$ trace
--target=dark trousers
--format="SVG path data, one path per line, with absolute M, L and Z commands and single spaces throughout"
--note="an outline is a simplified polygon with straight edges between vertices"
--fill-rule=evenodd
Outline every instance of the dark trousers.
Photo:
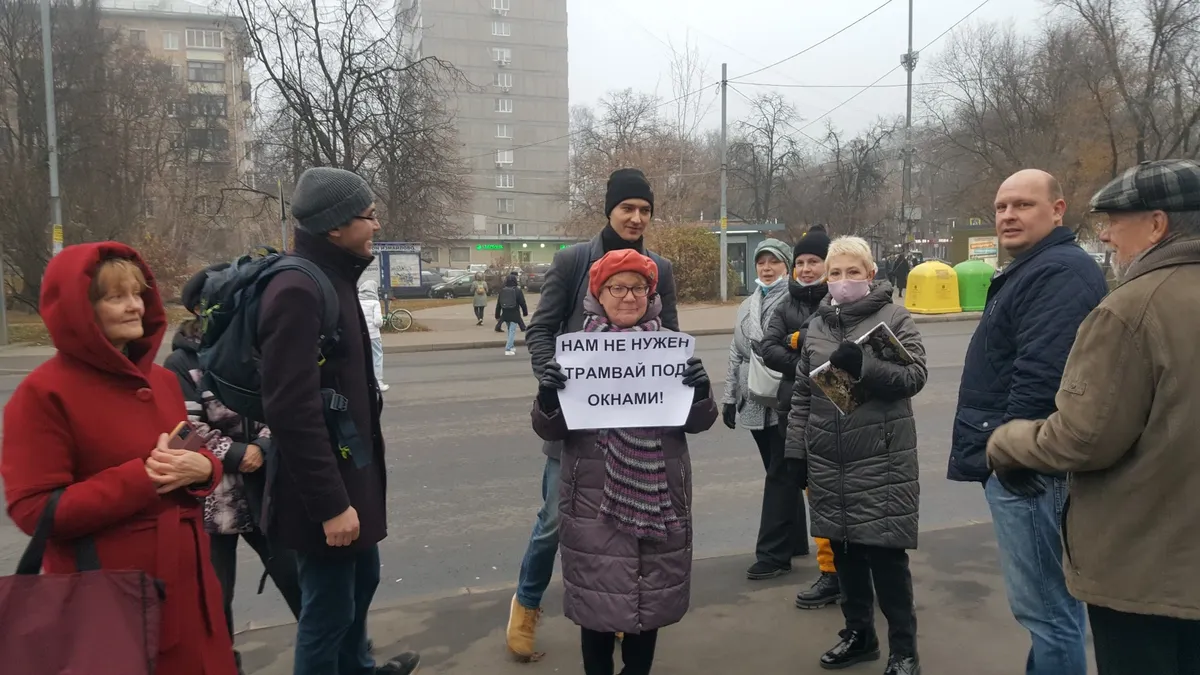
M 613 633 L 598 632 L 581 627 L 581 642 L 585 675 L 614 675 L 613 651 L 617 636 Z M 657 638 L 658 630 L 651 630 L 638 634 L 624 634 L 621 645 L 623 667 L 621 675 L 649 675 L 652 666 Z
M 1127 613 L 1089 604 L 1088 610 L 1093 636 L 1094 650 L 1099 675 L 1200 675 L 1200 621 Z
M 766 471 L 756 551 L 756 560 L 780 568 L 790 568 L 793 556 L 807 554 L 809 549 L 806 505 L 802 493 L 803 462 L 796 460 L 789 460 L 784 457 L 785 442 L 777 427 L 773 426 L 760 430 L 752 430 L 751 433 L 757 445 Z
M 328 553 L 298 555 L 298 566 L 303 605 L 296 632 L 294 675 L 374 675 L 375 662 L 369 651 L 366 627 L 367 613 L 380 580 L 380 561 L 378 547 L 373 546 L 358 552 L 339 551 Z
M 480 306 L 474 306 L 474 313 L 478 321 L 482 321 L 484 317 L 484 314 L 486 307 Z
M 831 541 L 843 601 L 841 605 L 847 629 L 874 633 L 874 608 L 876 594 L 882 612 L 887 620 L 889 628 L 888 640 L 891 653 L 906 656 L 916 656 L 916 634 L 917 626 L 912 583 L 907 552 L 903 550 Z
M 296 555 L 290 550 L 270 547 L 266 538 L 259 530 L 242 534 L 215 534 L 210 536 L 211 561 L 222 590 L 227 627 L 232 639 L 234 631 L 232 609 L 237 573 L 237 550 L 239 539 L 244 539 L 259 557 L 266 571 L 286 602 L 294 617 L 299 618 L 301 607 L 301 595 L 298 578 Z M 235 656 L 240 670 L 240 655 L 235 649 Z

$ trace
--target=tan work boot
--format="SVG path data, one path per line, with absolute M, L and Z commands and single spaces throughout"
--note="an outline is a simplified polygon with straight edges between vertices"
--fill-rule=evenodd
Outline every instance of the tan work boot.
M 535 660 L 538 656 L 535 651 L 536 632 L 541 613 L 540 609 L 529 609 L 522 606 L 514 595 L 511 602 L 510 613 L 506 631 L 506 643 L 509 651 L 518 661 L 528 661 Z

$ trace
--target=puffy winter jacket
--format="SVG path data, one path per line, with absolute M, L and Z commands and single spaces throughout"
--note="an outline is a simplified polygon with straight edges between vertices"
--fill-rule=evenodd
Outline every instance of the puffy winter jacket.
M 785 418 L 790 409 L 793 385 L 801 354 L 799 348 L 803 343 L 804 333 L 810 318 L 815 312 L 828 291 L 826 283 L 805 287 L 792 280 L 789 284 L 789 298 L 777 308 L 764 334 L 761 344 L 761 355 L 766 366 L 782 374 L 779 395 L 779 414 Z M 801 337 L 793 348 L 790 337 L 798 331 Z
M 909 549 L 917 546 L 919 490 L 917 435 L 911 400 L 926 385 L 927 371 L 923 341 L 909 312 L 892 301 L 893 286 L 886 282 L 874 282 L 869 294 L 857 302 L 835 306 L 826 298 L 809 324 L 796 374 L 785 452 L 786 457 L 807 458 L 813 536 L 863 545 Z M 860 338 L 881 322 L 885 322 L 917 362 L 904 366 L 875 358 L 869 349 L 865 349 L 861 377 L 857 384 L 866 401 L 844 416 L 807 375 L 827 361 L 840 343 Z

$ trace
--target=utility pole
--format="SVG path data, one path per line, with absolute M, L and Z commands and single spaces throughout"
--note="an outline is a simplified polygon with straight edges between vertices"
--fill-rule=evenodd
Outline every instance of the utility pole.
M 722 62 L 721 73 L 721 119 L 720 142 L 721 161 L 720 184 L 720 233 L 719 237 L 720 255 L 720 290 L 722 302 L 728 301 L 727 218 L 727 83 L 727 64 Z
M 913 74 L 920 53 L 913 51 L 913 0 L 908 0 L 908 44 L 907 51 L 901 58 L 901 62 L 907 73 L 906 113 L 904 146 L 903 153 L 903 177 L 901 211 L 900 215 L 903 228 L 904 243 L 902 250 L 907 249 L 908 241 L 912 220 L 910 212 L 912 208 L 911 191 L 911 180 L 912 161 L 914 153 L 911 134 L 912 112 Z
M 51 0 L 41 0 L 41 10 L 43 57 L 47 127 L 46 131 L 47 135 L 50 188 L 50 203 L 52 215 L 52 254 L 56 254 L 63 249 L 63 226 L 59 188 L 57 139 L 51 33 Z
M 281 239 L 282 245 L 280 251 L 286 253 L 288 240 L 287 231 L 287 213 L 282 184 L 282 180 L 278 178 L 277 182 L 279 193 L 281 228 Z

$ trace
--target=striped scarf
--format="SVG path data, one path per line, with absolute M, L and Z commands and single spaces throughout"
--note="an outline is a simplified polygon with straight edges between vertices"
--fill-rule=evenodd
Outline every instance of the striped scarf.
M 598 432 L 597 445 L 604 454 L 606 477 L 600 511 L 603 517 L 613 522 L 618 530 L 631 534 L 641 540 L 666 540 L 669 531 L 679 530 L 681 526 L 670 497 L 660 428 L 623 428 L 619 429 L 603 429 Z M 589 312 L 585 317 L 583 331 L 588 332 L 653 332 L 661 329 L 661 321 L 656 317 L 634 327 L 624 329 L 613 326 L 602 314 Z M 594 304 L 586 309 L 599 309 Z

